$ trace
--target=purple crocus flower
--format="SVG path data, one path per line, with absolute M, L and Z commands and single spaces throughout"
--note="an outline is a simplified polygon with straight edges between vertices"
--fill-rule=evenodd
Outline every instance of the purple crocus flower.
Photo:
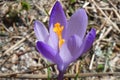
M 96 33 L 95 29 L 92 28 L 89 33 L 85 36 L 85 34 L 88 22 L 88 18 L 86 13 L 84 9 L 78 9 L 71 17 L 67 22 L 66 17 L 63 10 L 61 5 L 59 1 L 56 1 L 55 5 L 54 5 L 50 15 L 49 26 L 49 30 L 47 30 L 47 29 L 41 22 L 37 21 L 34 22 L 34 28 L 35 34 L 37 38 L 38 41 L 36 43 L 37 50 L 45 57 L 49 60 L 56 64 L 58 64 L 57 65 L 59 72 L 58 80 L 62 80 L 63 79 L 63 75 L 66 69 L 70 63 L 74 61 L 89 49 L 90 49 L 91 46 L 95 38 Z

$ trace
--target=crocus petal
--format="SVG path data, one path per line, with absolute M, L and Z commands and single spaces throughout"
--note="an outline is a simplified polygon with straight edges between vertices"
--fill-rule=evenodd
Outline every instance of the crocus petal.
M 66 68 L 70 62 L 71 62 L 73 57 L 72 56 L 67 46 L 67 43 L 64 43 L 60 49 L 59 55 L 62 61 L 63 62 L 58 65 L 58 66 L 61 71 L 66 69 Z
M 88 51 L 92 45 L 95 39 L 96 33 L 96 31 L 93 27 L 90 32 L 87 34 L 83 43 L 83 48 L 84 46 L 82 54 L 83 53 L 84 53 Z
M 60 25 L 64 27 L 62 34 L 63 34 L 62 37 L 63 35 L 63 39 L 64 37 L 64 33 L 65 35 L 67 22 L 65 14 L 61 5 L 59 1 L 56 1 L 56 2 L 51 12 L 50 17 L 49 23 L 50 29 L 50 34 L 54 35 L 52 37 L 54 38 L 56 34 L 53 32 L 53 28 L 56 23 L 60 23 Z
M 78 58 L 84 53 L 88 51 L 92 45 L 96 35 L 96 32 L 94 28 L 93 27 L 89 33 L 88 33 L 83 41 L 83 42 L 80 47 L 79 50 L 75 53 L 76 54 L 72 56 L 74 57 L 73 60 L 74 61 Z
M 65 14 L 64 13 L 63 9 L 59 1 L 56 1 L 56 2 L 51 12 L 50 17 L 49 26 L 52 27 L 53 27 L 55 23 L 59 22 L 62 26 L 66 27 L 66 23 L 67 23 Z
M 67 44 L 68 48 L 70 51 L 72 56 L 76 55 L 77 51 L 78 52 L 80 48 L 82 43 L 82 39 L 78 36 L 76 35 L 72 35 L 74 36 L 71 36 L 68 40 Z
M 54 49 L 58 51 L 58 36 L 53 32 L 51 32 L 49 37 L 48 44 Z
M 54 24 L 58 23 L 59 22 L 61 26 L 64 26 L 64 28 L 63 33 L 66 32 L 64 30 L 66 29 L 65 26 L 66 27 L 66 23 L 67 23 L 65 15 L 61 5 L 59 1 L 56 1 L 56 2 L 51 12 L 50 17 L 49 26 L 50 26 L 49 30 L 50 28 L 50 43 L 51 41 L 53 45 L 51 45 L 54 49 L 58 50 L 58 37 L 54 31 L 53 30 Z M 64 36 L 65 35 L 63 35 L 63 36 Z
M 80 9 L 78 10 L 73 14 L 68 22 L 67 32 L 66 36 L 68 39 L 71 35 L 75 34 L 80 36 L 82 40 L 85 34 L 86 30 L 86 29 L 88 22 L 88 18 L 85 10 L 84 9 Z
M 39 41 L 43 41 L 44 42 L 47 38 L 49 34 L 47 29 L 46 28 L 40 21 L 36 20 L 34 23 L 34 31 L 36 36 Z
M 57 51 L 56 51 L 48 45 L 40 41 L 37 41 L 36 46 L 37 50 L 45 57 L 49 60 L 55 63 L 56 63 L 57 60 L 55 59 L 60 59 L 56 57 Z

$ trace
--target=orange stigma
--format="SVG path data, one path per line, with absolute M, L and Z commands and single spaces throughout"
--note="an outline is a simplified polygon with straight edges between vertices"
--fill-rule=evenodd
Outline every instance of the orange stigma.
M 62 32 L 64 28 L 63 26 L 60 26 L 60 23 L 56 23 L 54 26 L 53 31 L 57 34 L 59 41 L 59 48 L 62 46 L 65 41 L 62 37 Z

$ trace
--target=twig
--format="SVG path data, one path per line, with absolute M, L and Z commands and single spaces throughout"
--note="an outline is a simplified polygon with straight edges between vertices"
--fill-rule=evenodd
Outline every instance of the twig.
M 92 57 L 89 68 L 91 70 L 93 65 L 94 57 L 95 59 L 95 54 L 93 54 Z
M 109 0 L 108 1 L 113 7 L 114 8 L 117 10 L 117 7 Z
M 87 2 L 83 5 L 83 9 L 84 8 L 89 5 L 89 2 Z
M 13 27 L 15 31 L 16 35 L 19 35 L 18 29 L 17 28 L 15 24 L 16 23 L 13 23 Z
M 101 35 L 100 33 L 100 37 L 95 41 L 93 45 L 98 44 L 100 44 L 98 42 L 105 38 L 113 28 L 113 27 L 110 26 L 106 32 L 104 31 Z M 102 29 L 105 30 L 103 29 L 105 25 L 107 22 L 106 20 L 101 26 L 99 30 L 100 31 L 95 32 L 98 34 Z M 113 13 L 112 11 L 110 15 L 108 18 L 110 19 Z
M 12 33 L 8 30 L 10 29 L 7 29 L 5 25 L 2 23 L 0 23 L 0 24 L 5 30 L 11 34 Z
M 114 11 L 116 15 L 119 19 L 120 21 L 120 16 L 118 12 L 114 9 L 112 10 Z
M 116 24 L 112 22 L 109 18 L 103 11 L 96 3 L 94 0 L 91 0 L 93 3 L 99 10 L 103 15 L 104 16 L 105 16 L 107 20 L 111 23 L 116 30 L 120 33 L 120 30 Z
M 95 33 L 97 34 L 104 28 L 107 22 L 107 21 L 108 20 L 104 21 L 102 25 L 101 24 L 100 29 Z M 113 13 L 112 11 L 110 15 L 108 18 L 110 19 Z
M 101 38 L 100 38 L 95 41 L 93 45 L 97 44 L 98 42 L 105 38 L 108 34 L 109 32 L 110 34 L 110 31 L 114 28 L 110 26 L 107 30 L 105 33 L 104 31 L 104 33 Z
M 111 25 L 104 34 L 103 37 L 104 38 L 108 35 L 113 28 Z
M 112 11 L 112 9 L 110 8 L 100 8 L 103 10 L 107 10 Z M 93 7 L 85 7 L 86 9 L 93 10 Z
M 19 45 L 32 35 L 35 33 L 33 32 L 31 32 L 31 33 L 19 41 L 7 50 L 3 53 L 4 55 L 9 53 L 7 52 L 9 52 Z
M 44 69 L 50 67 L 54 66 L 56 64 L 52 64 L 45 66 L 46 67 L 41 66 L 38 68 L 34 68 L 36 69 L 26 71 L 14 73 L 9 74 L 6 76 L 11 76 L 19 74 L 32 73 L 36 71 Z
M 29 79 L 47 79 L 48 77 L 48 75 L 32 74 L 17 74 L 10 76 L 9 77 L 9 73 L 0 73 L 0 77 L 3 78 L 12 78 L 10 77 L 15 78 Z M 101 76 L 120 76 L 120 72 L 108 72 L 102 73 L 103 72 L 99 73 L 82 73 L 78 74 L 78 78 L 87 77 Z M 64 77 L 68 78 L 72 78 L 76 77 L 76 74 L 65 74 Z M 50 75 L 51 76 L 49 77 L 53 79 L 54 77 L 54 79 L 58 77 L 55 75 Z

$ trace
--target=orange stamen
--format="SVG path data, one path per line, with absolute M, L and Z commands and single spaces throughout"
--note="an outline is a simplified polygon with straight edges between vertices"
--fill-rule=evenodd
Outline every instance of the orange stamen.
M 53 31 L 57 34 L 59 41 L 59 48 L 62 46 L 65 41 L 62 37 L 62 32 L 64 28 L 63 26 L 60 26 L 60 23 L 56 23 L 54 26 Z

